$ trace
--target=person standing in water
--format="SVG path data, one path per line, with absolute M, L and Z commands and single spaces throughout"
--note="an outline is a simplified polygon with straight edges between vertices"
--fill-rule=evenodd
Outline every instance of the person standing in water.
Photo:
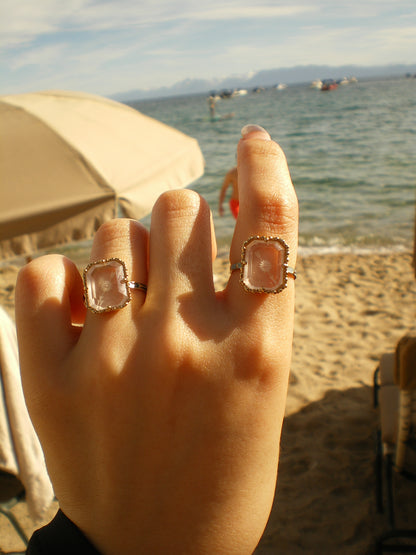
M 216 116 L 215 112 L 216 104 L 216 97 L 215 99 L 214 95 L 210 95 L 208 99 L 208 100 L 210 115 L 211 120 L 214 120 Z
M 238 178 L 237 167 L 234 167 L 230 170 L 229 170 L 225 176 L 220 192 L 219 199 L 219 213 L 222 217 L 224 214 L 223 204 L 228 187 L 232 186 L 231 187 L 231 196 L 229 200 L 229 204 L 231 212 L 236 220 L 239 212 L 239 203 L 238 182 Z

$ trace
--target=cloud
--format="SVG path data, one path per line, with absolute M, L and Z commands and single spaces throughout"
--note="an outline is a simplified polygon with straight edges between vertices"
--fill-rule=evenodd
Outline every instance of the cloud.
M 58 62 L 62 57 L 69 47 L 65 44 L 56 44 L 47 46 L 46 46 L 32 50 L 28 50 L 21 54 L 21 55 L 10 60 L 9 67 L 14 70 L 18 70 L 23 67 L 32 65 L 34 66 L 45 67 L 50 66 Z
M 375 44 L 383 58 L 390 56 L 393 51 L 395 53 L 396 61 L 401 62 L 410 62 L 410 58 L 414 58 L 414 54 L 416 51 L 416 25 L 414 26 L 410 26 L 398 28 L 396 27 L 388 27 L 378 30 L 371 34 L 373 48 Z
M 306 28 L 300 29 L 298 34 L 283 39 L 276 50 L 269 53 L 276 57 L 280 54 L 277 66 L 286 67 L 297 65 L 312 64 L 342 65 L 346 64 L 363 65 L 376 65 L 392 63 L 414 63 L 414 53 L 416 49 L 416 31 L 414 27 L 401 28 L 393 27 L 373 28 L 369 27 L 363 33 L 363 27 L 358 25 L 353 25 L 343 28 Z M 270 65 L 272 59 L 270 55 L 265 62 Z M 281 55 L 283 51 L 284 59 Z
M 282 17 L 294 17 L 303 14 L 317 11 L 317 7 L 300 5 L 299 6 L 287 5 L 278 6 L 274 5 L 263 6 L 259 5 L 241 6 L 241 2 L 236 5 L 232 6 L 228 4 L 224 3 L 216 7 L 211 7 L 192 12 L 186 15 L 190 19 L 205 20 L 230 20 L 234 21 L 240 19 L 262 19 Z
M 8 49 L 34 41 L 37 37 L 65 32 L 115 31 L 128 28 L 147 29 L 165 24 L 177 25 L 181 23 L 249 20 L 256 21 L 289 18 L 310 18 L 311 22 L 326 21 L 346 17 L 355 19 L 377 17 L 392 10 L 390 0 L 349 0 L 349 2 L 336 2 L 329 0 L 300 1 L 292 4 L 289 0 L 271 0 L 253 4 L 252 0 L 232 0 L 227 2 L 212 0 L 208 3 L 202 3 L 198 0 L 142 0 L 136 3 L 129 0 L 67 0 L 42 0 L 38 3 L 31 0 L 2 0 L 0 19 L 0 47 Z M 398 13 L 414 13 L 414 0 L 402 0 L 393 10 Z
M 35 3 L 30 0 L 2 0 L 1 10 L 5 13 L 0 15 L 0 48 L 12 48 L 29 42 L 39 35 L 43 35 L 55 32 L 61 28 L 64 22 L 70 19 L 74 12 L 81 9 L 86 0 L 72 0 L 62 3 L 57 0 L 44 0 Z
M 292 17 L 315 10 L 314 6 L 294 5 L 284 2 L 265 3 L 254 6 L 247 0 L 228 2 L 211 1 L 208 7 L 201 4 L 199 0 L 169 2 L 161 0 L 145 0 L 136 4 L 129 0 L 109 1 L 85 0 L 44 0 L 37 2 L 30 0 L 2 0 L 2 10 L 7 16 L 0 17 L 0 47 L 9 48 L 26 44 L 40 36 L 68 31 L 97 31 L 114 30 L 134 27 L 141 28 L 168 23 L 198 21 L 219 21 L 245 19 L 262 19 L 280 17 Z
M 387 0 L 263 0 L 256 4 L 251 0 L 211 0 L 208 4 L 197 0 L 76 0 L 42 0 L 36 3 L 32 0 L 0 0 L 0 77 L 3 89 L 63 86 L 99 92 L 103 90 L 168 85 L 184 78 L 214 76 L 302 64 L 373 64 L 401 62 L 413 63 L 415 49 L 416 5 L 414 0 L 401 0 L 395 3 Z

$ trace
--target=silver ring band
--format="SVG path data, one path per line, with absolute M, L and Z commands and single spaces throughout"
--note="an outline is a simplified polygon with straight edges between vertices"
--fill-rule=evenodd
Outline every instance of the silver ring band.
M 146 292 L 147 290 L 147 285 L 140 282 L 132 281 L 128 281 L 127 284 L 127 286 L 131 289 L 141 290 Z

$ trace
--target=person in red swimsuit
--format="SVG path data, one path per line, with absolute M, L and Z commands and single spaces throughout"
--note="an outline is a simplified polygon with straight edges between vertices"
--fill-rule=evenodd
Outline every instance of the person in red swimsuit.
M 224 214 L 223 204 L 228 187 L 232 186 L 231 187 L 231 196 L 229 202 L 230 210 L 236 220 L 239 212 L 239 203 L 238 182 L 238 178 L 237 167 L 233 167 L 230 171 L 228 171 L 225 177 L 220 191 L 219 202 L 219 213 L 222 217 Z

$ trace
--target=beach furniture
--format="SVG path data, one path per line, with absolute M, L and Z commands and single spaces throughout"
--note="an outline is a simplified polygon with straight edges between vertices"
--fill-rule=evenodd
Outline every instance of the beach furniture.
M 24 399 L 21 381 L 15 325 L 9 315 L 0 306 L 0 516 L 7 518 L 26 546 L 28 539 L 11 508 L 21 501 L 26 501 L 30 516 L 35 520 L 41 520 L 54 498 L 53 489 L 47 472 L 42 449 L 29 417 Z M 0 518 L 0 553 L 1 545 L 3 518 Z
M 150 213 L 157 198 L 164 191 L 186 187 L 202 175 L 204 170 L 204 159 L 197 140 L 126 105 L 99 96 L 82 93 L 59 91 L 43 92 L 0 96 L 0 259 L 24 256 L 63 244 L 90 239 L 103 222 L 119 216 L 140 219 Z
M 386 508 L 389 530 L 378 539 L 377 546 L 377 553 L 394 552 L 407 552 L 416 553 L 416 530 L 401 528 L 397 526 L 396 510 L 400 508 L 400 501 L 396 498 L 397 487 L 401 479 L 405 480 L 416 481 L 416 337 L 404 336 L 398 343 L 395 353 L 387 353 L 382 356 L 374 375 L 374 404 L 379 410 L 379 428 L 377 436 L 376 474 L 377 482 L 377 502 L 380 512 Z

